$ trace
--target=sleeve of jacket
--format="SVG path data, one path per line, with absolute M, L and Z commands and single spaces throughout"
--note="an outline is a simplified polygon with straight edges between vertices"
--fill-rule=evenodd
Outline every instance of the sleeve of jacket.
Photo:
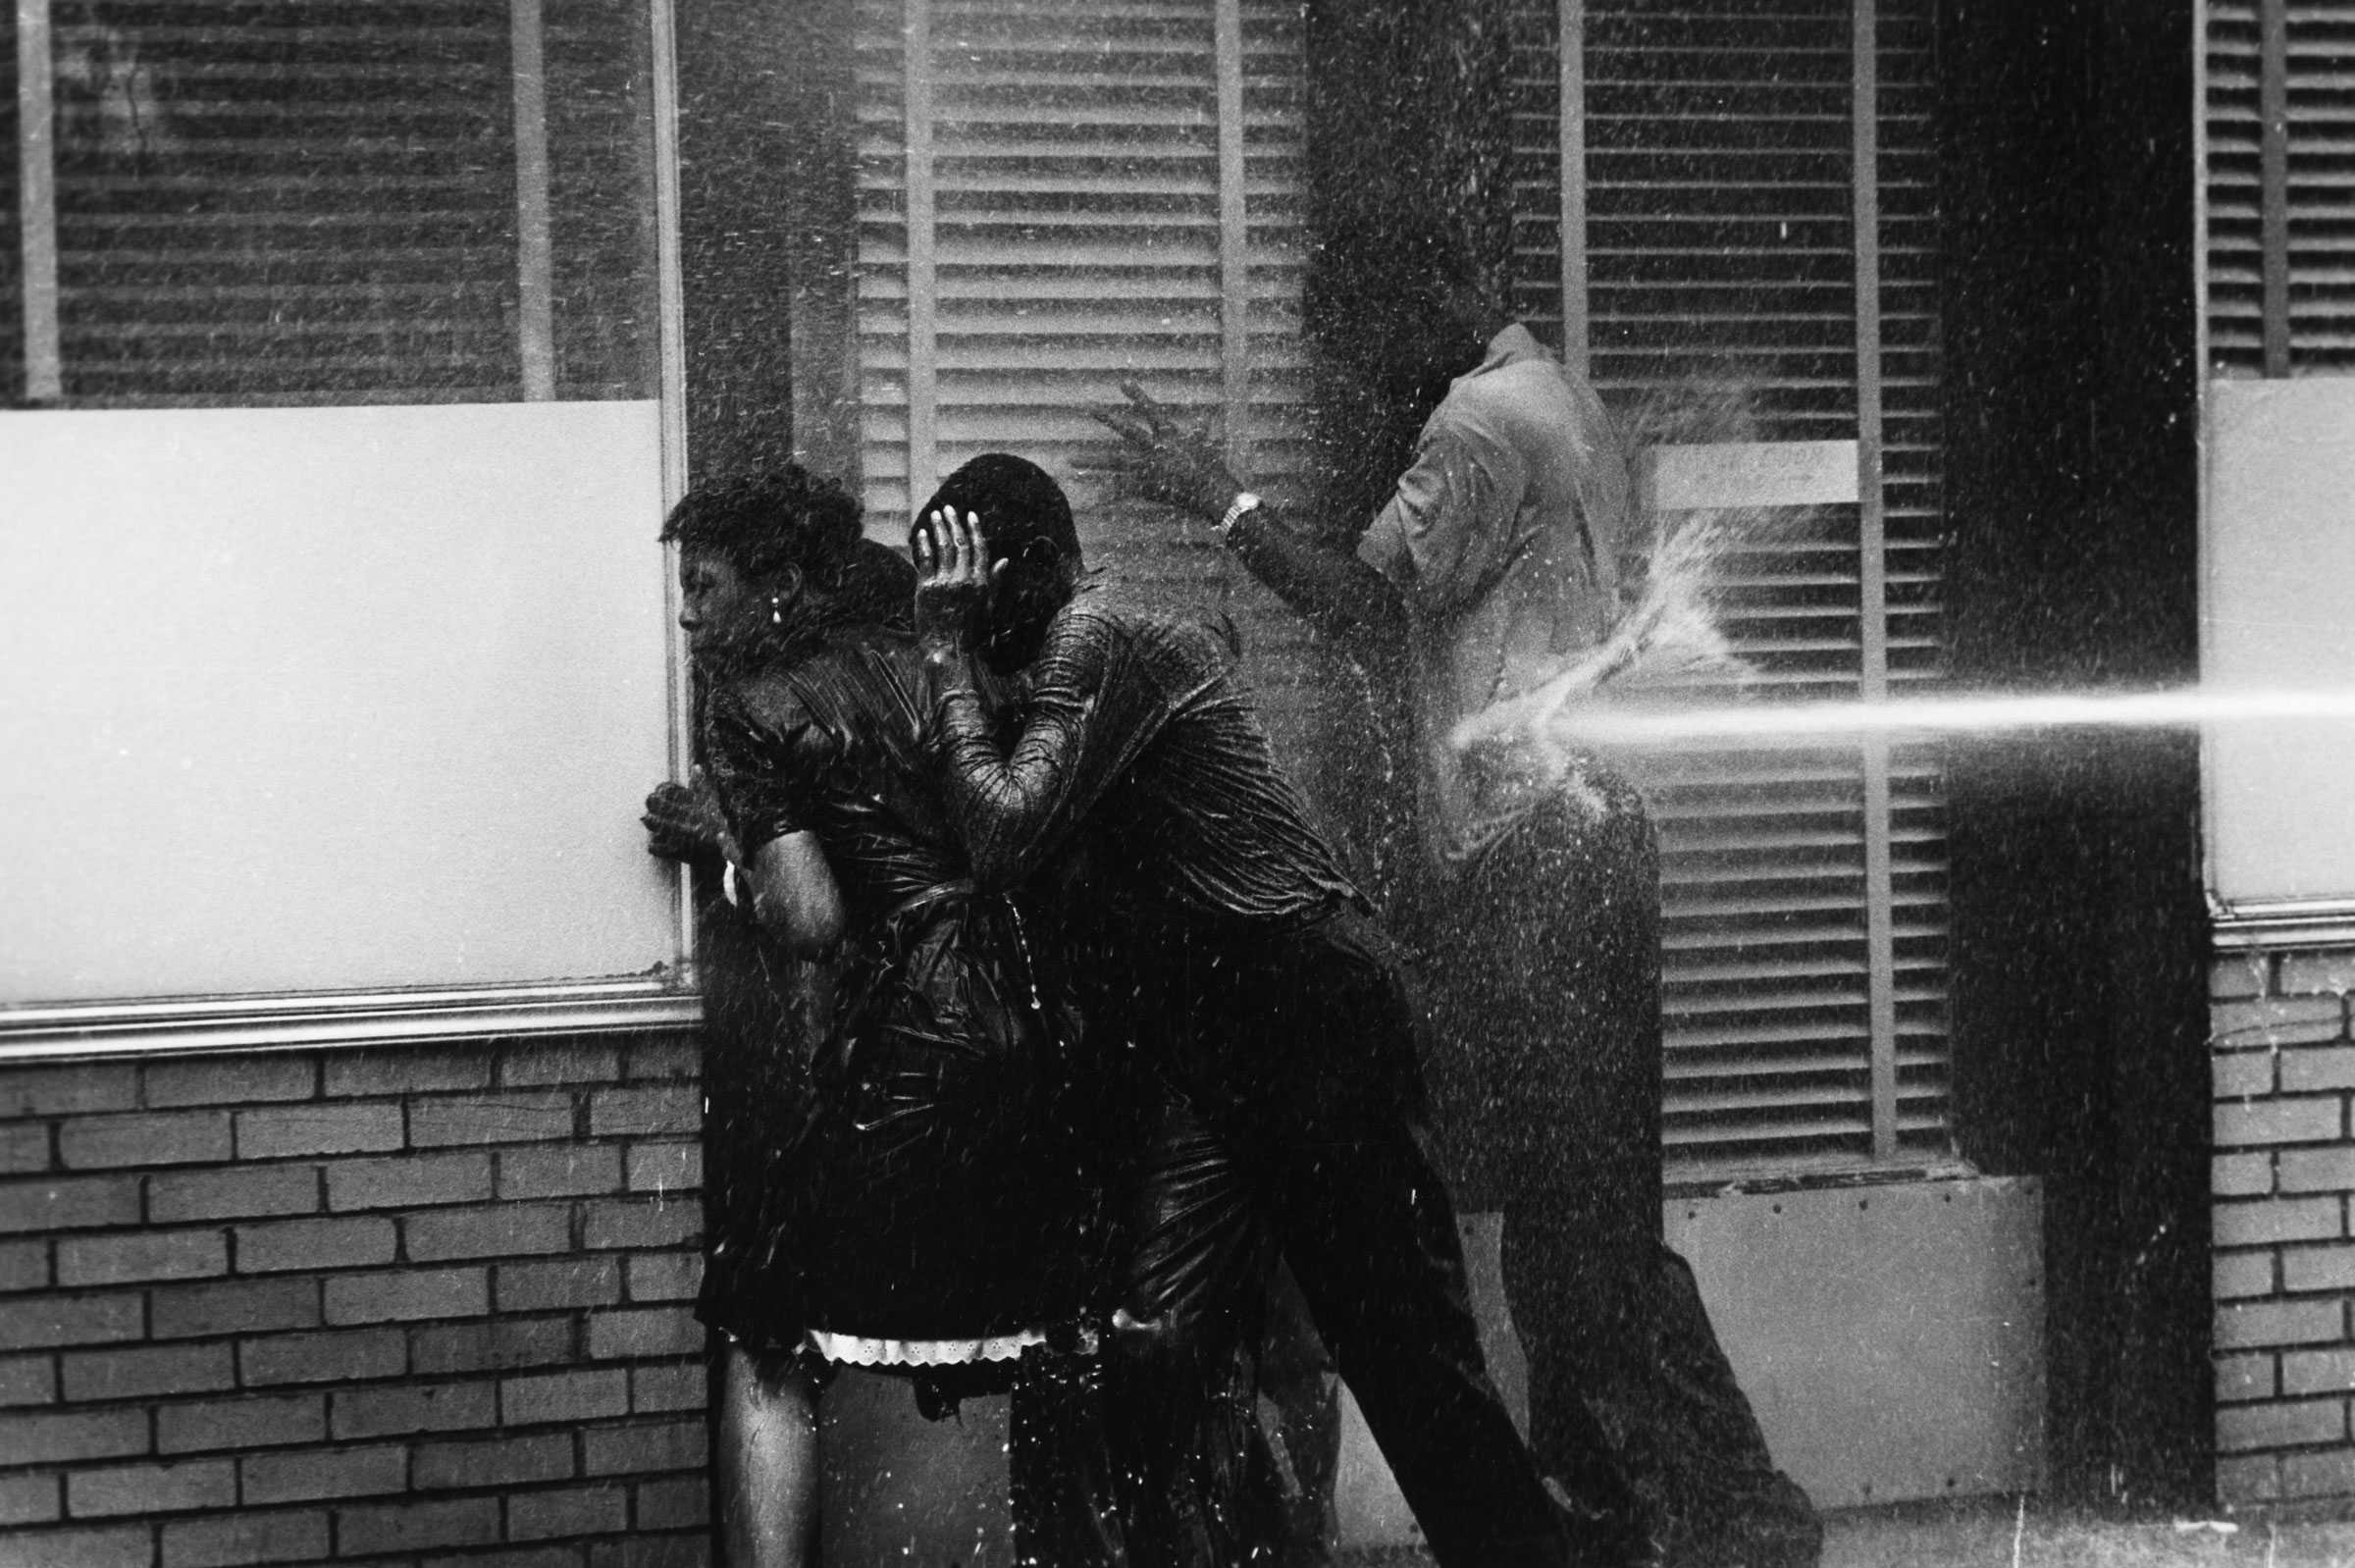
M 1461 429 L 1437 424 L 1426 433 L 1415 460 L 1360 542 L 1359 556 L 1398 588 L 1419 615 L 1443 617 L 1480 599 L 1509 562 L 1512 525 L 1529 484 L 1528 463 L 1509 444 Z
M 1139 652 L 1137 640 L 1118 618 L 1075 606 L 1060 614 L 1032 673 L 1029 696 L 1019 709 L 1019 730 L 1003 741 L 976 692 L 955 685 L 942 695 L 938 738 L 949 812 L 979 885 L 1000 889 L 1020 885 L 1064 845 L 1169 721 L 1170 703 Z
M 733 684 L 712 695 L 705 716 L 705 745 L 708 770 L 740 849 L 748 859 L 769 841 L 808 829 L 807 807 L 827 771 L 839 758 L 839 741 L 782 683 L 768 680 Z

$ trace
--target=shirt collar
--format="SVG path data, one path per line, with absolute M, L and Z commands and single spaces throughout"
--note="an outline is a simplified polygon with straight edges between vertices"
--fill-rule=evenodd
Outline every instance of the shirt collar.
M 1533 361 L 1550 361 L 1553 356 L 1523 323 L 1515 322 L 1503 328 L 1489 340 L 1485 359 L 1469 374 L 1477 376 L 1508 365 Z

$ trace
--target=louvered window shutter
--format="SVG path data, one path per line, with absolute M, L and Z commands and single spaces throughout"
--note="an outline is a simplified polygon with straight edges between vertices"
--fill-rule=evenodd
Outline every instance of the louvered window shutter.
M 602 0 L 543 10 L 542 0 L 410 0 L 361 7 L 344 0 L 25 0 L 16 40 L 46 36 L 43 55 L 19 61 L 9 107 L 37 95 L 53 105 L 51 144 L 18 135 L 12 194 L 24 307 L 1 341 L 19 396 L 76 407 L 501 400 L 653 395 L 654 336 L 648 26 L 642 3 Z
M 1589 302 L 1594 374 L 1622 405 L 1696 369 L 1737 359 L 1761 385 L 1764 441 L 1834 444 L 1878 482 L 1742 555 L 1729 599 L 1739 648 L 1761 671 L 1764 696 L 1877 698 L 1941 671 L 1929 0 L 1883 0 L 1862 19 L 1841 0 L 1797 0 L 1761 17 L 1749 1 L 1606 0 L 1574 8 L 1571 136 L 1564 138 L 1559 10 L 1535 0 L 1522 22 L 1520 304 L 1558 334 L 1565 274 Z M 1016 449 L 1066 477 L 1124 377 L 1194 409 L 1225 408 L 1264 473 L 1299 451 L 1300 21 L 1293 5 L 863 0 L 860 10 L 860 350 L 869 528 L 894 539 L 934 481 L 979 450 Z M 1943 837 L 1939 762 L 1927 748 L 1886 744 L 1757 749 L 1688 757 L 1662 780 L 1657 802 L 1667 853 L 1670 1156 L 1681 1175 L 1923 1164 L 1949 1156 Z M 1301 634 L 1180 525 L 1080 505 L 1091 556 L 1182 600 L 1225 601 L 1262 652 L 1262 691 L 1292 692 L 1279 666 Z M 1566 267 L 1560 240 L 1565 210 L 1586 238 Z M 1561 183 L 1565 138 L 1589 178 Z
M 1264 699 L 1298 691 L 1286 664 L 1303 641 L 1299 625 L 1230 568 L 1204 531 L 1153 507 L 1106 508 L 1074 475 L 1074 459 L 1106 435 L 1089 411 L 1118 404 L 1125 379 L 1196 414 L 1218 413 L 1256 476 L 1281 496 L 1298 471 L 1305 377 L 1300 337 L 1302 102 L 1302 25 L 1297 5 L 1243 0 L 1173 5 L 1142 0 L 861 0 L 858 12 L 860 156 L 859 328 L 865 498 L 870 532 L 896 542 L 936 482 L 981 451 L 1009 450 L 1040 462 L 1072 491 L 1090 561 L 1181 602 L 1222 604 L 1241 625 Z
M 1566 351 L 1623 412 L 1681 382 L 1735 374 L 1753 390 L 1760 442 L 1857 444 L 1811 450 L 1856 465 L 1853 501 L 1812 507 L 1735 553 L 1723 601 L 1735 649 L 1759 672 L 1750 700 L 1884 700 L 1942 671 L 1935 202 L 1929 122 L 1933 6 L 1926 0 L 1534 0 L 1519 17 L 1517 302 L 1562 342 L 1564 292 L 1575 302 Z M 1951 1157 L 1942 775 L 1934 747 L 1897 742 L 1758 746 L 1698 747 L 1660 765 L 1653 795 L 1665 855 L 1666 1132 L 1672 1174 L 1686 1178 L 1932 1164 Z
M 2205 29 L 2206 242 L 2208 361 L 2214 376 L 2270 378 L 2355 372 L 2355 0 L 2207 0 Z

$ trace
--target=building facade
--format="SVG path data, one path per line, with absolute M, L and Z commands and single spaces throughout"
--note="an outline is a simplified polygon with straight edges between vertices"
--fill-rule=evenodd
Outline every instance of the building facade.
M 461 3 L 23 0 L 9 62 L 0 489 L 19 497 L 0 544 L 5 893 L 0 934 L 0 1546 L 56 1563 L 704 1561 L 705 1347 L 692 1317 L 700 1165 L 693 898 L 640 849 L 639 799 L 684 763 L 691 703 L 654 531 L 687 482 L 791 456 L 857 479 L 878 538 L 965 456 L 1010 446 L 1069 472 L 1124 379 L 1223 421 L 1268 486 L 1343 529 L 1397 467 L 1413 413 L 1381 400 L 1361 305 L 1399 284 L 1382 241 L 1403 212 L 1466 233 L 1527 320 L 1656 441 L 1661 502 L 1761 513 L 1720 601 L 1761 704 L 2167 693 L 2317 655 L 2235 643 L 2245 503 L 2220 423 L 2276 383 L 2329 398 L 2335 8 L 2319 0 L 2004 4 L 1986 0 L 1467 0 L 1395 7 L 1214 0 Z M 1651 781 L 1667 858 L 1670 1216 L 1786 1463 L 1831 1505 L 2022 1490 L 2109 1504 L 2245 1505 L 2355 1494 L 2345 983 L 2355 953 L 2323 852 L 2318 795 L 2258 799 L 2282 758 L 2172 720 L 1695 749 Z M 1371 693 L 1201 540 L 1160 517 L 1083 505 L 1090 553 L 1119 573 L 1233 615 L 1282 744 L 1370 884 L 1386 875 Z

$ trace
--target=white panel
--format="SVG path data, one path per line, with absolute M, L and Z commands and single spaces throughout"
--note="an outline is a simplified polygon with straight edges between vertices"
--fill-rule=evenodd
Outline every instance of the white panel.
M 2208 392 L 2209 452 L 2204 549 L 2202 677 L 2208 692 L 2227 705 L 2238 696 L 2305 694 L 2344 702 L 2355 689 L 2355 611 L 2348 595 L 2355 578 L 2355 378 L 2211 382 Z M 2212 889 L 2229 903 L 2355 896 L 2355 702 L 2347 714 L 2220 720 L 2208 727 L 2205 804 Z
M 1843 441 L 1657 445 L 1643 452 L 1653 505 L 1665 510 L 1796 506 L 1857 503 L 1859 496 L 1858 443 Z
M 1823 1508 L 2038 1490 L 2044 1473 L 2041 1191 L 2034 1179 L 1973 1178 L 1775 1193 L 1732 1193 L 1666 1204 L 1667 1241 L 1692 1264 L 1717 1334 L 1757 1416 L 1775 1461 Z M 1413 1520 L 1353 1406 L 1346 1406 L 1337 1505 L 1343 1546 L 1396 1545 L 1418 1539 Z M 1468 1265 L 1489 1362 L 1524 1420 L 1526 1372 L 1516 1347 L 1499 1354 L 1512 1333 L 1496 1264 L 1496 1216 L 1463 1216 Z
M 2043 1473 L 2044 1354 L 2040 1186 L 2032 1179 L 1978 1178 L 1693 1199 L 1668 1205 L 1668 1242 L 1692 1264 L 1720 1338 L 1779 1463 L 1822 1508 L 2038 1489 Z
M 568 978 L 639 972 L 675 958 L 675 885 L 643 851 L 641 800 L 669 767 L 657 405 L 639 402 L 0 414 L 0 1003 Z

